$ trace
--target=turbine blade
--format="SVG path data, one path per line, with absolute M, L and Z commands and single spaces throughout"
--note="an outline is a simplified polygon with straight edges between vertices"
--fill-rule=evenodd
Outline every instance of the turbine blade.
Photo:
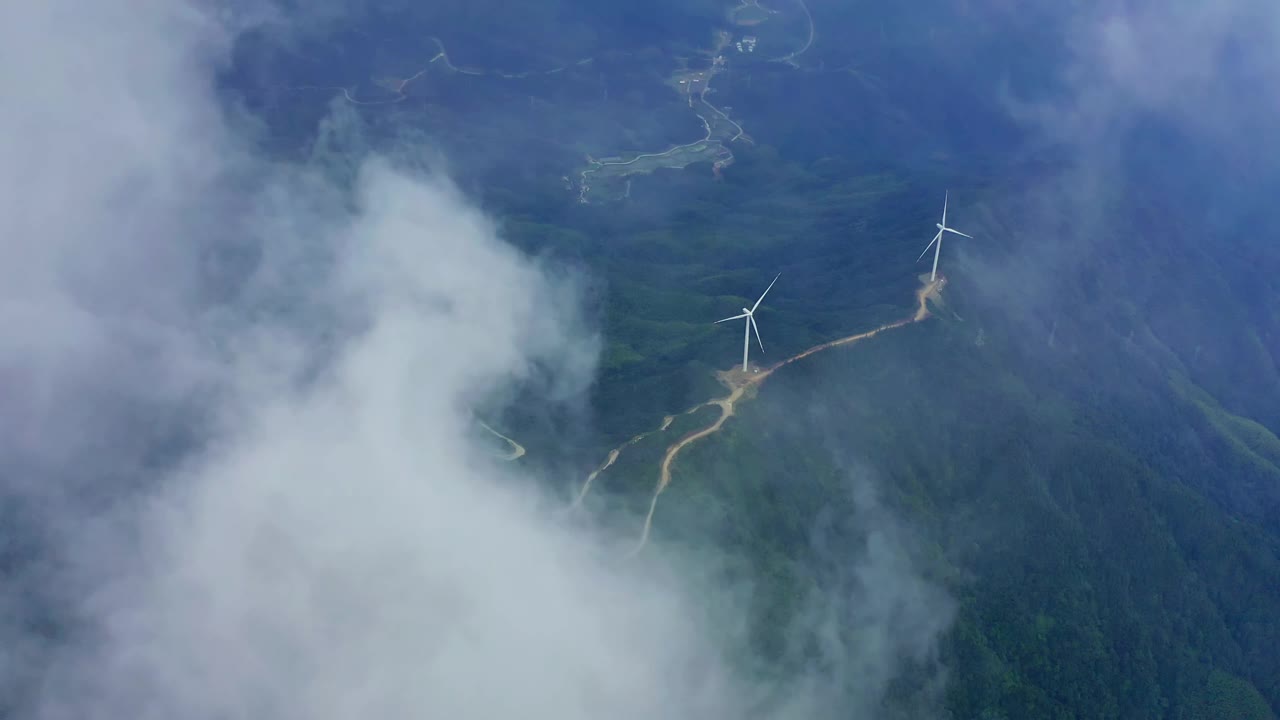
M 945 227 L 946 231 L 972 239 L 974 239 L 973 236 L 967 234 L 950 228 L 946 228 Z
M 758 343 L 763 354 L 764 350 L 762 341 L 756 324 L 753 316 L 750 317 L 750 322 L 757 338 Z
M 745 313 L 731 317 L 716 321 L 712 324 L 717 324 L 731 320 L 740 319 L 749 315 Z
M 941 230 L 934 237 L 922 252 L 918 258 L 917 262 L 924 257 L 928 250 L 932 247 L 934 243 L 938 241 L 942 234 Z
M 944 195 L 944 207 L 941 224 L 946 228 L 946 214 L 947 206 L 949 198 L 949 190 L 947 190 Z
M 770 284 L 766 290 L 760 297 L 755 304 L 751 309 L 753 313 L 759 306 L 762 301 L 774 284 L 780 275 L 780 272 L 773 280 Z

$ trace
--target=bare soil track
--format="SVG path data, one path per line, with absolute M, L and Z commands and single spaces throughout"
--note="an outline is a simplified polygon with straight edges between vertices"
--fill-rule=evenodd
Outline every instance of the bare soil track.
M 692 412 L 702 407 L 713 405 L 719 406 L 722 412 L 711 425 L 687 434 L 668 447 L 661 462 L 659 476 L 638 542 L 628 556 L 634 556 L 647 545 L 659 496 L 671 482 L 672 467 L 680 452 L 693 443 L 719 431 L 727 419 L 735 414 L 735 403 L 741 399 L 748 388 L 761 385 L 772 373 L 790 364 L 827 349 L 856 343 L 873 337 L 882 332 L 925 320 L 930 316 L 926 300 L 937 297 L 946 280 L 944 276 L 935 281 L 924 283 L 916 292 L 917 308 L 911 316 L 864 332 L 840 338 L 812 347 L 764 369 L 745 374 L 740 368 L 717 373 L 717 378 L 730 389 L 729 395 L 702 403 L 685 412 Z M 579 504 L 595 478 L 615 461 L 622 449 L 656 431 L 651 431 L 634 437 L 623 445 L 611 451 L 607 462 L 589 476 L 574 504 Z M 668 415 L 661 429 L 665 429 L 671 422 Z

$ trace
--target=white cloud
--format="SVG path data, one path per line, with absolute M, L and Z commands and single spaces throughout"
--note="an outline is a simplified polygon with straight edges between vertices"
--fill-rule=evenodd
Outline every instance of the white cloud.
M 256 160 L 221 115 L 211 81 L 229 40 L 218 22 L 184 3 L 80 4 L 60 1 L 15 7 L 0 33 L 8 112 L 2 116 L 0 328 L 3 332 L 5 496 L 34 502 L 53 541 L 43 549 L 73 613 L 57 619 L 73 630 L 56 649 L 18 625 L 1 628 L 12 661 L 0 665 L 0 687 L 33 717 L 540 717 L 718 717 L 735 704 L 723 669 L 673 578 L 645 565 L 617 565 L 609 534 L 551 517 L 533 480 L 476 451 L 466 440 L 470 407 L 540 363 L 552 369 L 562 398 L 591 379 L 596 344 L 576 316 L 572 289 L 497 239 L 493 226 L 442 179 L 415 177 L 382 160 L 365 165 L 352 197 L 308 171 Z M 140 482 L 155 425 L 215 400 L 217 413 L 205 443 L 159 482 Z M 261 266 L 230 305 L 210 305 L 232 273 L 209 278 L 210 258 L 262 242 Z M 0 599 L 19 625 L 32 613 L 13 590 Z M 75 496 L 83 491 L 121 501 L 89 508 Z
M 537 381 L 549 402 L 575 402 L 593 376 L 598 342 L 582 324 L 573 283 L 504 244 L 489 221 L 443 178 L 414 173 L 388 158 L 365 161 L 350 189 L 316 167 L 288 166 L 262 158 L 220 105 L 212 82 L 242 18 L 213 18 L 205 4 L 148 0 L 122 4 L 52 1 L 14 6 L 0 30 L 0 68 L 8 110 L 0 122 L 0 384 L 0 512 L 21 514 L 31 548 L 0 547 L 7 582 L 0 591 L 0 700 L 25 718 L 353 717 L 736 718 L 758 695 L 731 672 L 684 577 L 654 562 L 622 563 L 612 533 L 555 515 L 535 478 L 485 454 L 468 442 L 471 409 L 508 396 L 512 383 Z M 854 618 L 859 627 L 879 622 L 873 598 L 891 604 L 900 579 L 873 553 L 861 572 L 868 615 Z M 894 668 L 902 651 L 881 633 L 868 651 L 841 648 L 830 675 L 799 685 L 807 694 L 844 678 L 843 666 L 878 658 Z M 814 704 L 803 697 L 780 701 L 794 716 Z M 740 627 L 728 602 L 717 607 L 725 626 Z
M 1275 92 L 1280 56 L 1280 13 L 1274 3 L 1263 0 L 1229 0 L 1215 3 L 1145 0 L 1117 6 L 1102 4 L 1095 8 L 1064 10 L 1063 29 L 1067 34 L 1069 51 L 1065 66 L 1066 91 L 1052 104 L 1014 108 L 1032 118 L 1055 140 L 1067 141 L 1087 149 L 1103 145 L 1108 153 L 1115 137 L 1144 114 L 1205 134 L 1213 142 L 1227 142 L 1257 114 L 1272 115 L 1280 110 L 1280 94 Z

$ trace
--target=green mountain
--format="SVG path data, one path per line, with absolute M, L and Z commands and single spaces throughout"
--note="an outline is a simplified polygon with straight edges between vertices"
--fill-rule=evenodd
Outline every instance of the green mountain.
M 785 626 L 791 602 L 807 587 L 810 567 L 830 562 L 816 546 L 814 527 L 827 515 L 859 517 L 848 497 L 861 482 L 871 485 L 888 511 L 922 535 L 919 561 L 959 602 L 956 620 L 942 642 L 941 663 L 950 670 L 944 705 L 956 717 L 1193 717 L 1205 707 L 1264 708 L 1277 699 L 1280 664 L 1274 650 L 1280 640 L 1280 543 L 1267 527 L 1225 511 L 1183 480 L 1228 485 L 1257 460 L 1229 423 L 1177 390 L 1183 379 L 1150 377 L 1126 397 L 1085 396 L 1021 354 L 1017 339 L 986 324 L 981 346 L 972 316 L 964 322 L 945 317 L 852 348 L 819 355 L 776 377 L 718 434 L 681 458 L 674 482 L 661 500 L 656 537 L 712 539 L 744 557 L 767 589 L 757 600 L 763 639 Z M 831 529 L 822 547 L 856 547 L 865 527 Z M 1171 454 L 1174 438 L 1185 449 Z
M 1133 233 L 1128 214 L 1116 212 L 1107 223 L 1118 249 L 1066 260 L 1057 276 L 1036 270 L 1041 254 L 1007 247 L 956 272 L 929 320 L 888 331 L 858 344 L 819 353 L 774 373 L 723 427 L 678 455 L 671 485 L 661 494 L 651 536 L 659 551 L 674 554 L 719 547 L 728 556 L 725 582 L 752 586 L 752 652 L 774 671 L 810 674 L 825 630 L 807 621 L 811 600 L 831 595 L 830 578 L 863 572 L 882 522 L 898 528 L 900 560 L 886 599 L 864 591 L 866 603 L 912 603 L 922 582 L 954 600 L 921 608 L 910 627 L 946 620 L 915 652 L 876 658 L 897 673 L 879 689 L 864 687 L 856 663 L 824 660 L 847 695 L 840 708 L 859 707 L 853 698 L 879 697 L 877 711 L 911 717 L 925 709 L 956 718 L 1116 717 L 1274 717 L 1280 698 L 1280 448 L 1274 411 L 1276 314 L 1257 305 L 1275 302 L 1270 277 L 1250 271 L 1247 241 L 1205 247 L 1192 231 L 1159 226 Z M 597 492 L 617 492 L 634 514 L 643 511 L 658 474 L 653 449 L 640 465 L 620 461 L 596 481 Z M 1017 238 L 1023 206 L 999 201 L 965 210 Z M 865 646 L 854 608 L 846 609 L 843 648 Z M 1167 206 L 1154 203 L 1124 212 L 1148 218 Z M 656 450 L 680 434 L 645 440 Z
M 408 77 L 438 50 L 420 37 L 435 32 L 471 66 L 544 69 L 592 52 L 593 62 L 525 80 L 433 70 L 393 105 L 361 110 L 350 137 L 335 131 L 297 142 L 309 114 L 329 113 L 331 96 L 297 97 L 274 107 L 289 151 L 328 161 L 372 147 L 428 164 L 422 146 L 448 145 L 449 171 L 500 220 L 504 237 L 524 250 L 578 271 L 604 342 L 599 378 L 580 416 L 553 416 L 534 401 L 513 402 L 501 423 L 572 497 L 616 447 L 621 454 L 594 479 L 586 504 L 639 538 L 668 446 L 716 420 L 715 407 L 680 413 L 728 392 L 712 375 L 738 358 L 738 333 L 714 325 L 783 273 L 760 316 L 765 366 L 816 345 L 909 317 L 922 264 L 914 264 L 949 189 L 951 221 L 977 239 L 948 239 L 941 262 L 948 282 L 931 318 L 792 363 L 747 392 L 721 430 L 684 448 L 656 505 L 647 550 L 681 561 L 694 556 L 718 569 L 716 602 L 745 602 L 750 626 L 723 630 L 738 662 L 783 697 L 796 687 L 820 687 L 817 716 L 1000 718 L 1275 718 L 1280 711 L 1280 311 L 1272 200 L 1280 184 L 1257 56 L 1244 50 L 1248 27 L 1185 21 L 1142 2 L 1121 18 L 1094 2 L 1029 9 L 944 1 L 873 10 L 830 0 L 805 5 L 819 30 L 810 53 L 790 64 L 735 61 L 708 96 L 744 124 L 753 142 L 730 142 L 735 161 L 726 170 L 703 162 L 635 177 L 619 201 L 582 204 L 573 186 L 584 155 L 618 157 L 685 144 L 703 132 L 688 103 L 664 83 L 703 49 L 721 12 L 712 2 L 636 15 L 620 6 L 582 15 L 567 2 L 477 20 L 445 8 L 363 55 L 342 42 L 339 84 Z M 535 49 L 520 24 L 552 21 L 572 17 L 564 36 Z M 1213 47 L 1211 68 L 1183 68 L 1179 47 Z M 1123 64 L 1128 49 L 1177 78 L 1170 84 Z M 1148 28 L 1188 39 L 1124 45 Z

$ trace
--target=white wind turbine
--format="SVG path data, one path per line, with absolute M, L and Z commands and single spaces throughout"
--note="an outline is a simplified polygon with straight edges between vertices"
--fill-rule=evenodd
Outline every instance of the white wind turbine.
M 973 240 L 973 236 L 967 234 L 946 226 L 946 211 L 949 194 L 948 190 L 944 197 L 944 206 L 941 223 L 936 223 L 938 232 L 922 252 L 917 262 L 927 253 L 928 249 L 936 243 L 935 255 L 930 280 L 932 283 L 936 278 L 936 271 L 940 254 L 941 242 L 942 237 L 945 232 L 949 232 L 969 238 Z
M 753 314 L 769 291 L 780 275 L 780 272 L 769 285 L 751 309 L 742 308 L 742 314 L 716 321 L 716 324 L 737 319 L 746 318 L 746 325 L 744 329 L 744 340 L 743 371 L 748 372 L 749 337 L 754 329 L 762 353 L 764 349 Z

